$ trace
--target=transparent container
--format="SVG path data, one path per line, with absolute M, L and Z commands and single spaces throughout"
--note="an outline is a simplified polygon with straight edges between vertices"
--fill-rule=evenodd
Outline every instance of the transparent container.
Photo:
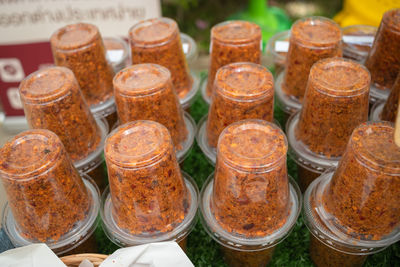
M 132 64 L 149 63 L 153 63 L 158 64 L 167 68 L 171 71 L 172 82 L 180 100 L 190 101 L 185 98 L 188 94 L 192 95 L 192 91 L 198 90 L 198 86 L 194 88 L 193 83 L 193 79 L 190 73 L 189 69 L 183 49 L 177 23 L 173 20 L 169 18 L 156 18 L 139 22 L 130 29 L 129 34 L 129 38 L 131 49 Z
M 117 37 L 107 37 L 103 39 L 103 40 L 106 51 L 106 58 L 108 62 L 108 64 L 112 66 L 115 73 L 119 72 L 121 70 L 129 65 L 130 65 L 129 48 L 128 44 L 123 38 Z
M 343 38 L 343 57 L 354 60 L 363 65 L 371 49 L 372 45 L 377 29 L 376 27 L 368 25 L 353 25 L 342 28 Z
M 285 67 L 286 59 L 288 51 L 290 34 L 290 30 L 286 31 L 280 32 L 270 38 L 266 46 L 266 50 L 265 52 L 269 61 L 270 68 L 276 77 L 281 73 L 282 73 Z
M 261 62 L 261 51 L 262 43 L 261 30 L 259 26 L 253 23 L 244 21 L 227 21 L 215 25 L 211 30 L 210 57 L 210 62 L 206 87 L 203 93 L 203 97 L 207 103 L 210 103 L 210 99 L 212 95 L 215 76 L 219 68 L 230 63 L 241 62 L 250 62 L 260 64 Z
M 385 100 L 390 92 L 390 89 L 393 85 L 400 69 L 400 9 L 393 9 L 384 13 L 371 50 L 366 60 L 365 65 L 371 73 L 371 79 L 374 86 L 371 89 L 371 93 L 376 93 L 376 98 Z
M 192 37 L 187 34 L 181 32 L 180 35 L 183 51 L 185 55 L 187 62 L 189 66 L 193 64 L 194 64 L 198 57 L 198 49 L 197 45 L 195 41 Z
M 114 130 L 107 139 L 105 147 L 105 156 L 109 175 L 110 187 L 110 194 L 103 193 L 103 204 L 101 212 L 104 224 L 104 230 L 113 242 L 120 246 L 129 246 L 165 240 L 176 240 L 181 243 L 183 237 L 187 236 L 194 222 L 197 206 L 197 189 L 193 182 L 183 178 L 176 159 L 171 138 L 167 128 L 154 121 L 135 121 L 123 125 Z
M 168 128 L 178 153 L 178 158 L 181 158 L 181 154 L 186 154 L 193 144 L 195 132 L 195 124 L 188 114 L 184 116 L 184 113 L 172 85 L 170 72 L 167 68 L 154 64 L 139 64 L 126 68 L 117 74 L 114 79 L 114 86 L 117 109 L 120 123 L 123 124 L 131 121 L 140 120 L 151 120 L 159 122 Z
M 57 254 L 63 254 L 80 245 L 91 236 L 97 224 L 97 216 L 99 208 L 99 199 L 97 186 L 89 178 L 83 181 L 78 172 L 74 167 L 68 156 L 60 139 L 53 133 L 47 130 L 39 129 L 22 132 L 6 143 L 0 152 L 0 176 L 9 202 L 3 213 L 3 227 L 15 246 L 23 246 L 33 243 L 44 242 Z
M 287 55 L 287 59 L 285 73 L 283 78 L 282 89 L 284 93 L 298 102 L 302 102 L 305 92 L 308 78 L 310 70 L 313 64 L 321 59 L 333 57 L 342 57 L 342 35 L 341 28 L 332 20 L 322 17 L 309 17 L 296 21 L 293 25 L 291 29 L 289 50 Z
M 393 142 L 394 131 L 393 124 L 389 122 L 371 122 L 362 124 L 354 130 L 344 154 L 331 180 L 327 185 L 321 197 L 323 211 L 322 218 L 328 220 L 327 227 L 341 238 L 367 245 L 378 247 L 384 247 L 399 240 L 400 236 L 400 148 Z
M 385 107 L 385 102 L 383 101 L 377 101 L 372 107 L 370 111 L 370 113 L 369 117 L 370 121 L 382 121 L 381 116 L 384 105 Z M 397 113 L 397 109 L 395 112 Z
M 398 107 L 400 96 L 400 71 L 395 82 L 392 88 L 389 96 L 387 100 L 381 110 L 381 113 L 378 113 L 381 120 L 393 122 L 394 123 L 396 119 Z
M 111 66 L 107 63 L 105 48 L 99 30 L 95 25 L 84 23 L 78 23 L 66 26 L 56 31 L 51 37 L 50 41 L 55 63 L 58 66 L 62 66 L 67 67 L 73 71 L 77 79 L 86 101 L 92 109 L 93 108 L 111 99 L 113 93 L 112 80 L 114 73 Z
M 209 177 L 202 190 L 201 197 L 201 204 L 202 222 L 205 229 L 212 238 L 220 244 L 226 261 L 231 266 L 265 266 L 271 258 L 275 246 L 288 235 L 295 223 L 300 211 L 301 202 L 299 190 L 296 184 L 288 179 L 286 164 L 287 143 L 283 132 L 276 126 L 268 122 L 259 120 L 244 120 L 230 125 L 221 134 L 218 145 L 216 172 Z

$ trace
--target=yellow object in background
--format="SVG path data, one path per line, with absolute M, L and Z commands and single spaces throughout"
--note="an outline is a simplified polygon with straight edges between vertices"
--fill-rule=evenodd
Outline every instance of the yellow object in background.
M 341 25 L 339 26 L 345 27 L 351 25 L 357 25 L 361 24 L 366 25 L 370 25 L 378 27 L 384 12 L 390 9 L 396 8 L 400 8 L 400 0 L 344 0 L 343 8 L 334 18 L 335 21 Z

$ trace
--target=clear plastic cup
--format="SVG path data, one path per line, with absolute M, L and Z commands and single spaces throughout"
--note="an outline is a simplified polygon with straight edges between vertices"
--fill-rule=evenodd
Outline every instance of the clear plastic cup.
M 381 113 L 377 113 L 379 114 L 379 119 L 386 121 L 395 122 L 397 114 L 399 100 L 400 94 L 400 71 L 395 82 L 392 88 L 389 96 L 387 100 L 381 110 Z
M 385 102 L 383 101 L 379 101 L 375 103 L 371 108 L 369 117 L 370 121 L 382 121 L 381 116 L 384 105 L 385 107 Z M 397 114 L 397 111 L 396 112 Z
M 78 23 L 66 26 L 56 31 L 51 37 L 51 46 L 56 66 L 62 66 L 70 68 L 74 73 L 77 79 L 86 101 L 89 105 L 92 108 L 111 99 L 113 93 L 112 80 L 114 73 L 111 66 L 107 63 L 105 49 L 99 30 L 95 25 L 84 23 Z
M 332 162 L 332 165 L 336 165 L 343 153 L 353 130 L 360 124 L 368 120 L 370 75 L 367 69 L 360 64 L 348 59 L 338 58 L 327 58 L 319 61 L 313 65 L 310 72 L 307 89 L 300 114 L 293 119 L 289 120 L 292 125 L 287 125 L 289 143 L 297 162 L 300 157 L 304 161 L 299 163 L 299 179 L 302 191 L 305 191 L 310 182 L 322 173 L 327 168 L 326 164 L 322 164 L 320 172 L 316 171 L 314 176 L 304 172 L 307 176 L 303 176 L 303 162 L 310 162 L 310 165 L 314 165 L 318 166 L 321 161 Z
M 108 62 L 108 64 L 112 66 L 115 73 L 119 72 L 121 70 L 129 65 L 130 65 L 129 48 L 128 43 L 123 39 L 119 37 L 107 37 L 103 39 L 103 40 L 106 51 L 106 58 Z
M 34 72 L 27 77 L 21 82 L 19 90 L 28 124 L 30 128 L 39 129 L 47 129 L 58 135 L 67 151 L 76 168 L 83 173 L 87 173 L 94 170 L 103 162 L 102 153 L 105 138 L 108 132 L 108 125 L 106 121 L 94 118 L 82 95 L 79 85 L 72 71 L 64 67 L 51 67 Z M 104 171 L 94 177 L 99 187 L 103 190 L 105 188 L 106 174 Z
M 342 35 L 341 28 L 332 20 L 322 17 L 309 17 L 296 21 L 293 25 L 291 29 L 289 50 L 287 55 L 286 70 L 283 78 L 282 89 L 285 94 L 292 98 L 293 101 L 301 102 L 304 96 L 310 70 L 313 64 L 321 59 L 333 57 L 342 57 Z
M 275 77 L 282 73 L 285 67 L 286 60 L 288 51 L 289 40 L 290 36 L 290 30 L 286 31 L 280 32 L 270 38 L 267 44 L 265 52 L 268 58 L 271 69 L 275 76 Z
M 47 130 L 38 129 L 22 132 L 6 143 L 0 152 L 0 176 L 6 192 L 8 204 L 3 213 L 3 227 L 15 246 L 23 246 L 33 243 L 44 242 L 57 254 L 63 254 L 80 245 L 91 236 L 97 224 L 97 216 L 99 208 L 99 199 L 97 187 L 90 179 L 83 181 L 78 172 L 74 167 L 68 156 L 60 139 L 53 133 Z
M 195 41 L 192 37 L 187 34 L 181 32 L 180 35 L 183 51 L 185 55 L 187 62 L 189 66 L 193 64 L 194 64 L 198 57 L 198 49 L 197 45 Z
M 345 152 L 332 178 L 321 195 L 321 216 L 328 221 L 326 226 L 341 238 L 367 245 L 377 247 L 385 247 L 400 240 L 400 149 L 394 142 L 394 128 L 391 122 L 370 122 L 362 124 L 355 129 L 350 139 Z
M 129 32 L 129 39 L 131 48 L 132 64 L 149 63 L 159 64 L 169 69 L 171 73 L 172 82 L 180 100 L 189 101 L 185 98 L 188 94 L 192 95 L 192 91 L 195 91 L 199 88 L 194 88 L 193 83 L 193 79 L 190 73 L 183 50 L 177 23 L 172 19 L 163 17 L 141 21 L 132 27 Z
M 289 182 L 286 165 L 287 142 L 284 134 L 278 127 L 271 123 L 259 120 L 244 120 L 232 124 L 223 131 L 219 138 L 216 171 L 204 185 L 201 195 L 201 208 L 203 225 L 212 238 L 216 240 L 222 247 L 226 262 L 232 266 L 265 266 L 271 257 L 274 247 L 287 236 L 294 225 L 299 214 L 301 204 L 299 191 L 295 183 Z
M 342 28 L 343 36 L 343 57 L 354 60 L 361 64 L 363 64 L 367 58 L 368 54 L 371 49 L 375 34 L 376 34 L 377 28 L 373 26 L 367 25 L 353 25 Z
M 371 79 L 373 87 L 371 87 L 371 101 L 376 102 L 376 100 L 386 100 L 394 83 L 398 73 L 400 70 L 400 9 L 393 9 L 384 13 L 371 50 L 366 60 L 365 65 L 371 73 Z
M 140 120 L 151 120 L 159 122 L 168 128 L 175 146 L 177 150 L 179 159 L 186 154 L 193 144 L 195 132 L 195 125 L 189 115 L 184 113 L 172 85 L 170 71 L 166 68 L 156 64 L 139 64 L 126 68 L 117 74 L 114 79 L 114 86 L 117 109 L 120 123 L 123 124 L 131 121 Z
M 176 240 L 180 242 L 187 236 L 193 226 L 197 207 L 197 190 L 195 184 L 187 178 L 183 178 L 176 159 L 171 138 L 167 128 L 154 121 L 135 121 L 123 125 L 114 130 L 107 139 L 105 147 L 105 156 L 109 175 L 110 187 L 110 194 L 103 193 L 103 204 L 101 212 L 104 224 L 104 230 L 113 242 L 120 246 L 128 246 L 168 240 Z
M 272 74 L 266 68 L 257 64 L 247 63 L 231 63 L 220 68 L 217 73 L 214 84 L 213 100 L 208 115 L 208 120 L 203 122 L 207 125 L 203 131 L 199 131 L 197 140 L 200 147 L 209 158 L 211 152 L 216 158 L 216 149 L 219 136 L 225 127 L 237 121 L 248 119 L 258 119 L 273 122 L 274 83 Z
M 227 21 L 215 25 L 211 30 L 210 58 L 210 62 L 207 82 L 202 93 L 206 102 L 209 103 L 213 92 L 214 80 L 218 69 L 228 64 L 238 62 L 250 62 L 260 64 L 261 62 L 261 48 L 262 44 L 261 31 L 260 27 L 256 24 L 244 21 Z

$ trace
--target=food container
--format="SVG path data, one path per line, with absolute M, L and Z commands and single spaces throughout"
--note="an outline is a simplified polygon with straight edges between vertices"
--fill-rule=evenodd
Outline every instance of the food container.
M 394 123 L 396 119 L 399 101 L 400 93 L 400 71 L 395 82 L 392 88 L 389 96 L 386 102 L 378 102 L 377 101 L 375 109 L 374 107 L 371 112 L 373 120 L 380 120 L 389 121 Z
M 291 150 L 291 155 L 298 164 L 300 189 L 304 192 L 310 182 L 331 166 L 335 166 L 343 153 L 353 130 L 360 124 L 368 120 L 370 75 L 367 69 L 362 65 L 351 60 L 340 58 L 327 58 L 319 61 L 312 66 L 310 73 L 306 93 L 301 111 L 289 119 L 286 129 Z
M 378 101 L 372 106 L 369 117 L 370 121 L 382 121 L 381 116 L 384 105 L 385 107 L 385 102 L 381 101 Z M 397 113 L 397 109 L 395 112 Z
M 256 24 L 244 21 L 227 21 L 215 25 L 211 30 L 210 57 L 210 62 L 207 81 L 203 82 L 202 92 L 202 96 L 207 103 L 210 103 L 210 99 L 212 95 L 215 76 L 219 68 L 231 63 L 240 62 L 250 62 L 260 64 L 261 62 L 261 56 L 262 40 L 260 27 Z
M 313 64 L 321 59 L 333 57 L 342 57 L 342 47 L 341 43 L 342 37 L 341 28 L 332 20 L 322 17 L 309 17 L 296 21 L 293 25 L 291 29 L 289 50 L 287 56 L 286 68 L 280 90 L 289 97 L 290 100 L 301 103 L 304 96 L 310 70 Z
M 169 69 L 171 73 L 172 82 L 181 103 L 184 108 L 189 107 L 199 87 L 199 82 L 198 78 L 191 75 L 182 46 L 178 26 L 176 22 L 169 18 L 156 18 L 139 22 L 130 29 L 129 34 L 129 39 L 131 50 L 132 64 L 149 63 L 159 64 Z
M 391 89 L 400 70 L 400 9 L 393 9 L 384 13 L 371 50 L 366 60 L 365 65 L 371 73 L 371 95 L 370 100 L 372 104 L 380 100 L 385 100 L 387 99 Z
M 108 125 L 106 121 L 94 118 L 82 95 L 79 85 L 72 71 L 64 67 L 50 67 L 34 72 L 27 77 L 21 82 L 19 90 L 28 124 L 30 128 L 39 129 L 47 129 L 58 135 L 75 166 L 81 173 L 88 173 L 96 170 L 94 178 L 101 190 L 105 189 L 107 175 L 104 169 L 99 167 L 103 161 L 102 154 L 104 142 L 106 136 L 108 132 Z
M 198 191 L 194 182 L 186 175 L 182 175 L 176 158 L 171 138 L 167 128 L 154 121 L 135 121 L 123 125 L 112 131 L 106 141 L 105 154 L 110 183 L 110 192 L 106 191 L 103 195 L 101 211 L 104 231 L 111 241 L 119 246 L 123 247 L 170 240 L 178 242 L 185 250 L 186 238 L 194 226 L 198 200 Z
M 106 58 L 108 62 L 108 64 L 112 66 L 115 74 L 121 70 L 127 66 L 130 65 L 129 48 L 128 43 L 123 39 L 119 37 L 107 37 L 103 39 L 105 48 L 106 50 Z
M 170 71 L 166 68 L 156 64 L 138 64 L 130 67 L 126 68 L 117 74 L 114 79 L 114 86 L 117 109 L 120 123 L 123 124 L 131 121 L 140 120 L 151 120 L 156 121 L 164 125 L 169 131 L 177 151 L 177 156 L 180 162 L 185 158 L 193 144 L 196 129 L 196 125 L 188 113 L 184 113 L 172 85 Z
M 84 175 L 82 179 L 70 160 L 60 139 L 53 133 L 47 130 L 37 129 L 22 132 L 6 143 L 0 152 L 0 176 L 5 189 L 8 201 L 2 215 L 2 226 L 12 242 L 16 247 L 37 243 L 44 242 L 58 255 L 64 255 L 82 245 L 86 246 L 86 252 L 95 252 L 97 248 L 95 243 L 88 247 L 87 240 L 93 241 L 92 235 L 97 225 L 97 217 L 99 209 L 99 195 L 98 188 L 88 176 Z
M 108 63 L 106 57 L 106 51 L 99 30 L 95 25 L 84 23 L 78 23 L 66 26 L 56 31 L 51 37 L 50 41 L 55 64 L 58 66 L 63 66 L 72 70 L 78 82 L 84 97 L 92 112 L 96 118 L 105 118 L 111 127 L 116 123 L 116 118 L 114 101 L 113 96 L 112 80 L 114 73 L 113 69 Z
M 199 128 L 201 129 L 197 135 L 197 141 L 203 152 L 211 162 L 215 165 L 217 141 L 221 133 L 225 127 L 237 121 L 248 119 L 258 119 L 273 122 L 273 105 L 274 93 L 273 76 L 266 68 L 260 65 L 246 62 L 247 63 L 231 63 L 220 68 L 217 73 L 214 84 L 213 100 L 210 109 L 207 120 L 203 120 Z
M 371 49 L 372 45 L 377 29 L 376 27 L 368 25 L 353 25 L 342 28 L 343 36 L 343 57 L 354 60 L 363 65 Z
M 270 38 L 267 44 L 265 52 L 268 58 L 269 63 L 268 65 L 272 73 L 277 77 L 284 69 L 289 46 L 290 30 L 286 31 L 280 32 Z
M 181 32 L 180 35 L 183 51 L 185 55 L 186 59 L 187 62 L 189 66 L 193 64 L 194 64 L 198 57 L 198 49 L 197 45 L 195 41 L 192 37 L 187 34 Z
M 271 123 L 259 120 L 244 120 L 230 125 L 220 135 L 218 147 L 216 171 L 205 184 L 201 193 L 201 209 L 203 226 L 209 235 L 220 244 L 226 262 L 231 266 L 265 266 L 271 258 L 275 246 L 288 235 L 295 223 L 300 211 L 301 202 L 299 190 L 295 182 L 289 181 L 287 173 L 286 162 L 287 142 L 284 134 L 278 127 Z

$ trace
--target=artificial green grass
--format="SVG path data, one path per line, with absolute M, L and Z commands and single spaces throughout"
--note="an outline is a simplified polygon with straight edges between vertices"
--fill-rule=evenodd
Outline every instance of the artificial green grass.
M 269 266 L 313 266 L 308 252 L 309 240 L 309 233 L 300 216 L 291 234 L 281 243 L 277 247 Z M 187 254 L 195 266 L 215 266 L 219 267 L 226 266 L 224 262 L 217 243 L 210 238 L 198 221 L 193 231 L 188 237 Z M 208 162 L 196 143 L 187 159 L 183 163 L 183 170 L 193 177 L 200 189 L 208 177 L 213 171 L 214 167 Z M 368 257 L 365 267 L 380 266 L 400 266 L 400 244 L 398 243 L 389 247 L 383 251 Z M 207 105 L 201 98 L 199 93 L 195 102 L 190 109 L 190 112 L 197 123 L 206 113 L 208 109 Z M 96 237 L 100 243 L 100 253 L 109 254 L 116 250 L 117 246 L 111 243 L 106 237 L 99 226 L 96 232 Z M 288 161 L 288 170 L 290 175 L 297 180 L 297 172 L 295 163 L 289 158 Z M 282 126 L 282 112 L 275 107 L 275 119 L 279 121 Z

